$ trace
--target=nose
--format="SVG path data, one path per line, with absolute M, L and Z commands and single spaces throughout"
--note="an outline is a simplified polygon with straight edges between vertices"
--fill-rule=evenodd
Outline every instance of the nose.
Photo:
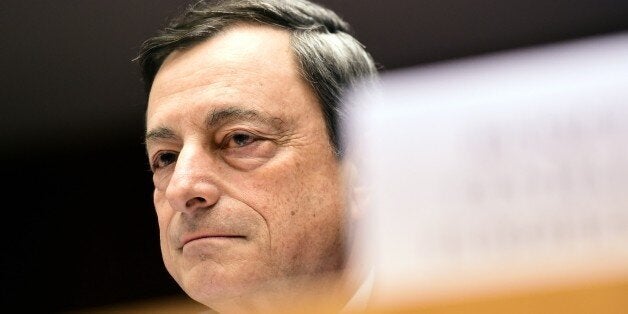
M 165 193 L 166 198 L 173 209 L 180 212 L 191 214 L 202 209 L 207 209 L 211 207 L 217 202 L 220 197 L 220 191 L 216 183 L 216 170 L 211 155 L 200 147 L 184 147 L 179 154 L 176 163 L 174 171 L 170 179 L 167 187 Z

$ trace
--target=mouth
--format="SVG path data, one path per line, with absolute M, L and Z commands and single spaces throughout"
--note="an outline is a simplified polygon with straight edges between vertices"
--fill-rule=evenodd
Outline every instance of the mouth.
M 205 234 L 203 235 L 194 235 L 186 236 L 182 237 L 181 242 L 181 248 L 188 244 L 196 241 L 207 240 L 216 240 L 220 241 L 222 240 L 226 241 L 231 240 L 243 240 L 247 238 L 241 235 L 223 234 Z

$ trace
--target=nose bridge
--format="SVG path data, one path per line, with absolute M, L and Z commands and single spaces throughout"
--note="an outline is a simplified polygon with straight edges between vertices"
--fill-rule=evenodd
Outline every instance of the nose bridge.
M 200 179 L 203 175 L 209 168 L 206 164 L 211 162 L 208 156 L 203 156 L 205 155 L 201 148 L 193 145 L 185 145 L 179 153 L 171 181 L 174 180 L 171 184 L 184 186 L 189 185 L 193 185 L 196 180 Z
M 201 145 L 185 145 L 179 153 L 172 176 L 166 190 L 166 197 L 173 208 L 178 211 L 185 212 L 190 212 L 202 207 L 207 207 L 216 203 L 219 197 L 219 191 L 215 181 L 216 177 L 214 164 L 210 154 Z

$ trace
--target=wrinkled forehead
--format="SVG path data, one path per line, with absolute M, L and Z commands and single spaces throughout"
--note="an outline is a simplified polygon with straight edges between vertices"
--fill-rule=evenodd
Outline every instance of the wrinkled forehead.
M 184 92 L 192 92 L 196 89 L 201 90 L 206 86 L 218 84 L 242 83 L 243 80 L 250 80 L 250 83 L 262 85 L 270 80 L 300 80 L 297 64 L 290 46 L 290 32 L 276 27 L 250 24 L 238 24 L 230 27 L 208 39 L 190 47 L 173 52 L 165 59 L 156 76 L 150 92 L 147 113 L 147 117 L 151 117 L 154 106 Z

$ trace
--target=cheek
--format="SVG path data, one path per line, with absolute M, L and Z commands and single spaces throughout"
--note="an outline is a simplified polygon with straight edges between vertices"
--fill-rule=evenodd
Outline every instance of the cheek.
M 248 197 L 251 202 L 255 202 L 257 206 L 254 206 L 267 221 L 270 233 L 274 234 L 274 238 L 280 237 L 289 240 L 291 234 L 293 239 L 304 235 L 307 231 L 326 221 L 331 222 L 337 218 L 342 203 L 341 188 L 337 171 L 333 161 L 327 163 L 311 162 L 307 159 L 303 162 L 293 160 L 289 162 L 279 163 L 273 167 L 268 167 L 253 180 L 245 180 L 248 184 Z
M 153 195 L 154 202 L 154 206 L 156 211 L 160 233 L 160 238 L 162 246 L 167 244 L 167 231 L 174 214 L 174 211 L 170 207 L 169 203 L 165 197 L 164 192 L 156 188 Z
M 175 262 L 170 245 L 169 236 L 169 227 L 174 217 L 174 211 L 172 210 L 163 193 L 156 189 L 153 196 L 154 200 L 154 205 L 158 220 L 160 242 L 160 246 L 165 267 L 178 283 L 180 277 L 175 266 Z
M 164 193 L 169 183 L 172 173 L 172 167 L 168 168 L 170 169 L 165 169 L 157 171 L 153 176 L 153 184 L 155 188 L 155 192 L 160 191 Z M 155 204 L 157 204 L 156 194 L 154 197 Z
M 275 180 L 267 180 L 264 192 L 265 203 L 263 207 L 259 207 L 267 222 L 273 259 L 273 263 L 284 273 L 296 274 L 324 269 L 336 269 L 342 261 L 343 206 L 342 192 L 333 172 L 322 173 L 317 170 L 296 167 L 290 171 L 279 171 Z

